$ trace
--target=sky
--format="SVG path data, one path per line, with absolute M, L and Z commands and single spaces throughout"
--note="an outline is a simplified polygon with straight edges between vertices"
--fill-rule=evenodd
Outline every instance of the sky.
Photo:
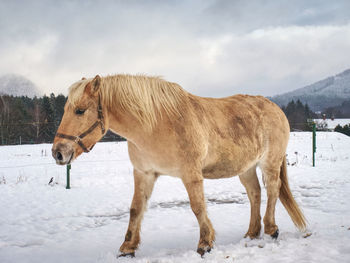
M 350 68 L 350 1 L 282 0 L 275 1 L 241 0 L 194 0 L 106 1 L 98 0 L 64 1 L 34 1 L 0 0 L 0 75 L 11 74 L 20 74 L 34 82 L 43 93 L 67 94 L 68 86 L 83 77 L 93 77 L 98 74 L 102 76 L 121 73 L 154 75 L 160 76 L 169 81 L 178 83 L 186 90 L 200 96 L 221 97 L 240 93 L 269 96 L 284 93 L 307 85 Z

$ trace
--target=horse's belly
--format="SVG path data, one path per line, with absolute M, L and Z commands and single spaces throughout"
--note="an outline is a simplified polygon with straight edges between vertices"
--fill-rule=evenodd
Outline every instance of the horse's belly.
M 242 174 L 248 170 L 254 165 L 256 164 L 261 156 L 261 151 L 254 150 L 253 147 L 247 148 L 238 147 L 235 145 L 228 145 L 226 142 L 226 147 L 215 147 L 209 150 L 207 157 L 204 161 L 204 165 L 202 169 L 202 173 L 204 178 L 213 179 L 226 178 L 231 177 Z
M 213 163 L 206 165 L 202 170 L 203 177 L 209 179 L 213 179 L 226 178 L 238 175 L 244 172 L 245 171 L 245 167 L 246 165 L 239 164 L 232 160 L 228 159 L 224 158 L 226 159 L 221 159 Z
M 245 172 L 254 165 L 256 164 L 256 160 L 252 160 L 243 164 L 241 162 L 240 164 L 235 162 L 236 161 L 228 160 L 221 160 L 218 162 L 205 166 L 202 170 L 203 177 L 207 179 L 214 179 L 227 178 L 242 174 Z
M 212 179 L 227 178 L 232 177 L 238 174 L 236 169 L 233 167 L 220 164 L 215 164 L 217 165 L 211 165 L 203 168 L 202 170 L 202 174 L 204 178 L 208 179 Z

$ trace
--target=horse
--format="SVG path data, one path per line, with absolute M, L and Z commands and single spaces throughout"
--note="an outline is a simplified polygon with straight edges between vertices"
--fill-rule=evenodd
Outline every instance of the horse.
M 252 239 L 260 237 L 261 225 L 260 205 L 261 201 L 261 190 L 256 171 L 257 166 L 261 169 L 264 183 L 267 191 L 267 205 L 263 220 L 265 233 L 273 238 L 278 238 L 279 230 L 275 220 L 275 207 L 277 199 L 281 201 L 295 225 L 302 232 L 306 227 L 306 219 L 291 193 L 287 177 L 286 151 L 290 130 L 288 121 L 282 110 L 276 104 L 261 96 L 237 95 L 224 98 L 209 98 L 196 96 L 184 90 L 181 86 L 158 77 L 139 75 L 119 74 L 80 80 L 71 85 L 63 116 L 53 143 L 52 154 L 58 165 L 69 164 L 84 152 L 89 152 L 108 130 L 118 134 L 127 139 L 129 157 L 133 166 L 134 186 L 134 193 L 131 205 L 129 222 L 124 241 L 119 250 L 119 256 L 127 256 L 134 257 L 140 242 L 141 222 L 155 183 L 159 175 L 170 175 L 181 179 L 188 193 L 191 208 L 199 223 L 199 240 L 197 252 L 202 256 L 213 248 L 215 237 L 215 232 L 207 213 L 203 187 L 203 179 L 217 179 L 238 176 L 246 191 L 251 205 L 249 229 L 244 236 Z

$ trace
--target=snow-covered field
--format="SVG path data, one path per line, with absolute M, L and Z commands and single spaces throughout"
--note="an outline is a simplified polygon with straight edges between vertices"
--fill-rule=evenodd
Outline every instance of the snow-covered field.
M 314 121 L 319 124 L 320 124 L 324 127 L 334 130 L 334 128 L 338 125 L 342 126 L 349 125 L 350 125 L 350 119 L 333 119 L 335 120 L 329 119 L 324 120 L 322 119 L 315 119 Z M 325 125 L 326 123 L 326 127 Z
M 72 166 L 71 175 L 71 190 L 65 189 L 65 167 L 56 166 L 50 154 L 51 145 L 46 144 L 38 145 L 6 146 L 0 148 L 0 262 L 146 262 L 321 262 L 350 262 L 350 137 L 337 133 L 317 133 L 316 167 L 312 167 L 311 142 L 311 133 L 292 133 L 288 150 L 289 178 L 292 191 L 307 217 L 309 224 L 307 233 L 301 233 L 297 231 L 282 205 L 278 202 L 276 210 L 276 220 L 280 230 L 280 236 L 276 241 L 262 234 L 259 240 L 250 240 L 242 238 L 248 228 L 250 213 L 249 202 L 245 191 L 238 178 L 215 180 L 205 180 L 205 190 L 209 214 L 217 233 L 215 249 L 203 259 L 195 252 L 199 236 L 198 224 L 189 206 L 187 195 L 179 178 L 161 177 L 156 184 L 142 227 L 142 243 L 134 259 L 126 258 L 116 258 L 117 251 L 123 241 L 128 222 L 128 213 L 133 191 L 132 167 L 128 159 L 126 143 L 98 143 L 91 153 L 82 155 Z M 263 189 L 262 198 L 262 215 L 266 205 L 266 193 Z M 54 185 L 48 185 L 50 177 L 54 177 Z

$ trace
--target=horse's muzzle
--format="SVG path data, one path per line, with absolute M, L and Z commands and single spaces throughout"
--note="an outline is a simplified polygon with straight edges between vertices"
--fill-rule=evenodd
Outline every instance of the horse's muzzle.
M 69 164 L 72 160 L 74 156 L 74 151 L 71 145 L 70 144 L 56 143 L 58 144 L 54 144 L 52 148 L 52 155 L 54 159 L 55 159 L 57 164 L 62 165 Z

